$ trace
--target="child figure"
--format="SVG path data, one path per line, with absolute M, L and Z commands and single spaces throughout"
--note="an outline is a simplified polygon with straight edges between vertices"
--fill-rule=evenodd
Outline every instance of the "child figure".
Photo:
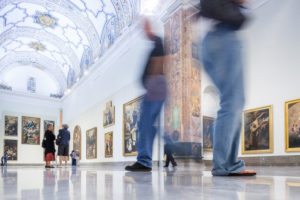
M 77 156 L 74 150 L 73 150 L 70 155 L 70 156 L 72 159 L 72 166 L 76 166 L 76 158 Z

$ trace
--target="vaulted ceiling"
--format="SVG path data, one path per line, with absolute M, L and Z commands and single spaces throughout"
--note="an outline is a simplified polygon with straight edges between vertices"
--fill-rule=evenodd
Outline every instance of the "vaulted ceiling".
M 22 66 L 33 68 L 44 72 L 52 78 L 57 85 L 57 95 L 62 96 L 64 92 L 83 76 L 84 72 L 90 68 L 96 58 L 102 56 L 105 52 L 114 42 L 134 21 L 140 10 L 140 0 L 0 0 L 0 81 L 5 79 L 6 74 L 15 68 Z

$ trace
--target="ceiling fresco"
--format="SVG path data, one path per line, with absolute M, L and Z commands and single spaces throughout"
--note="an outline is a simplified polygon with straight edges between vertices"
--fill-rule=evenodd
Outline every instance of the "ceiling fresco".
M 3 79 L 7 72 L 15 67 L 21 66 L 36 67 L 41 70 L 45 71 L 59 84 L 58 96 L 62 96 L 67 89 L 72 87 L 73 84 L 83 76 L 84 72 L 90 68 L 96 58 L 101 57 L 120 35 L 133 23 L 140 11 L 140 0 L 0 0 L 0 80 Z

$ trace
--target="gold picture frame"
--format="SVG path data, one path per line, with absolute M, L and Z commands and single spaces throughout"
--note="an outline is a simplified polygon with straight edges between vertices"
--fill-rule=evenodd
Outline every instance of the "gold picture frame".
M 213 150 L 212 136 L 213 132 L 213 128 L 215 120 L 215 118 L 206 116 L 203 116 L 203 151 L 208 152 L 212 152 Z
M 32 117 L 22 116 L 22 139 L 21 143 L 23 144 L 34 145 L 40 145 L 40 136 L 41 120 L 40 118 Z
M 16 116 L 11 116 L 5 115 L 5 126 L 4 135 L 7 136 L 18 136 L 18 117 Z
M 114 125 L 115 123 L 115 106 L 112 105 L 112 101 L 110 101 L 106 103 L 106 106 L 104 111 L 103 112 L 103 127 L 106 128 Z
M 285 151 L 288 152 L 299 152 L 300 150 L 300 119 L 300 114 L 299 116 L 300 108 L 300 99 L 294 99 L 296 100 L 292 100 L 285 102 Z
M 112 158 L 113 156 L 113 132 L 107 132 L 109 133 L 105 133 L 104 138 L 105 143 L 104 146 L 105 158 Z
M 86 131 L 86 159 L 97 159 L 97 126 Z
M 243 112 L 242 121 L 242 154 L 256 154 L 269 153 L 273 153 L 273 105 L 262 107 L 247 110 Z
M 82 139 L 81 141 L 82 136 L 81 129 L 79 125 L 76 125 L 73 132 L 73 149 L 76 154 L 79 158 L 81 161 L 81 157 Z
M 140 106 L 143 96 L 136 98 L 128 102 L 123 105 L 123 155 L 126 156 L 136 156 L 137 154 L 137 140 L 136 142 L 138 131 L 138 123 L 140 115 Z M 134 116 L 132 115 L 138 115 L 136 116 L 132 117 Z M 138 118 L 136 119 L 132 120 L 134 119 L 132 118 Z M 135 135 L 133 134 L 131 133 L 135 133 Z

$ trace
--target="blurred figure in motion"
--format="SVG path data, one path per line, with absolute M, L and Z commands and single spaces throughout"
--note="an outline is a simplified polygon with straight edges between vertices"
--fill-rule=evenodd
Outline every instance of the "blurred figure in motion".
M 129 171 L 152 171 L 152 154 L 153 144 L 154 138 L 156 134 L 156 128 L 154 127 L 154 123 L 156 119 L 159 115 L 166 97 L 167 89 L 166 81 L 165 77 L 163 73 L 164 55 L 164 51 L 162 39 L 154 34 L 151 25 L 150 21 L 148 19 L 144 19 L 143 24 L 144 31 L 146 36 L 149 40 L 153 42 L 154 46 L 148 58 L 142 77 L 142 83 L 146 91 L 143 101 L 141 105 L 141 111 L 140 120 L 138 125 L 139 129 L 138 134 L 138 151 L 137 162 L 131 166 L 127 166 L 125 169 Z
M 173 167 L 176 167 L 177 165 L 177 164 L 173 156 L 173 150 L 172 146 L 173 142 L 169 134 L 165 134 L 164 139 L 165 139 L 164 152 L 166 156 L 166 162 L 164 167 L 167 168 L 168 168 L 170 161 L 171 161 Z
M 215 25 L 213 29 L 207 34 L 202 42 L 202 59 L 204 67 L 206 71 L 220 92 L 220 109 L 218 113 L 213 134 L 213 165 L 212 174 L 215 176 L 251 176 L 257 174 L 253 171 L 245 170 L 245 166 L 244 161 L 238 159 L 238 152 L 241 127 L 241 120 L 242 112 L 245 100 L 244 93 L 244 83 L 243 64 L 241 48 L 241 41 L 238 39 L 237 32 L 244 24 L 246 19 L 241 10 L 246 0 L 200 0 L 201 11 L 198 16 L 202 16 L 213 20 Z

